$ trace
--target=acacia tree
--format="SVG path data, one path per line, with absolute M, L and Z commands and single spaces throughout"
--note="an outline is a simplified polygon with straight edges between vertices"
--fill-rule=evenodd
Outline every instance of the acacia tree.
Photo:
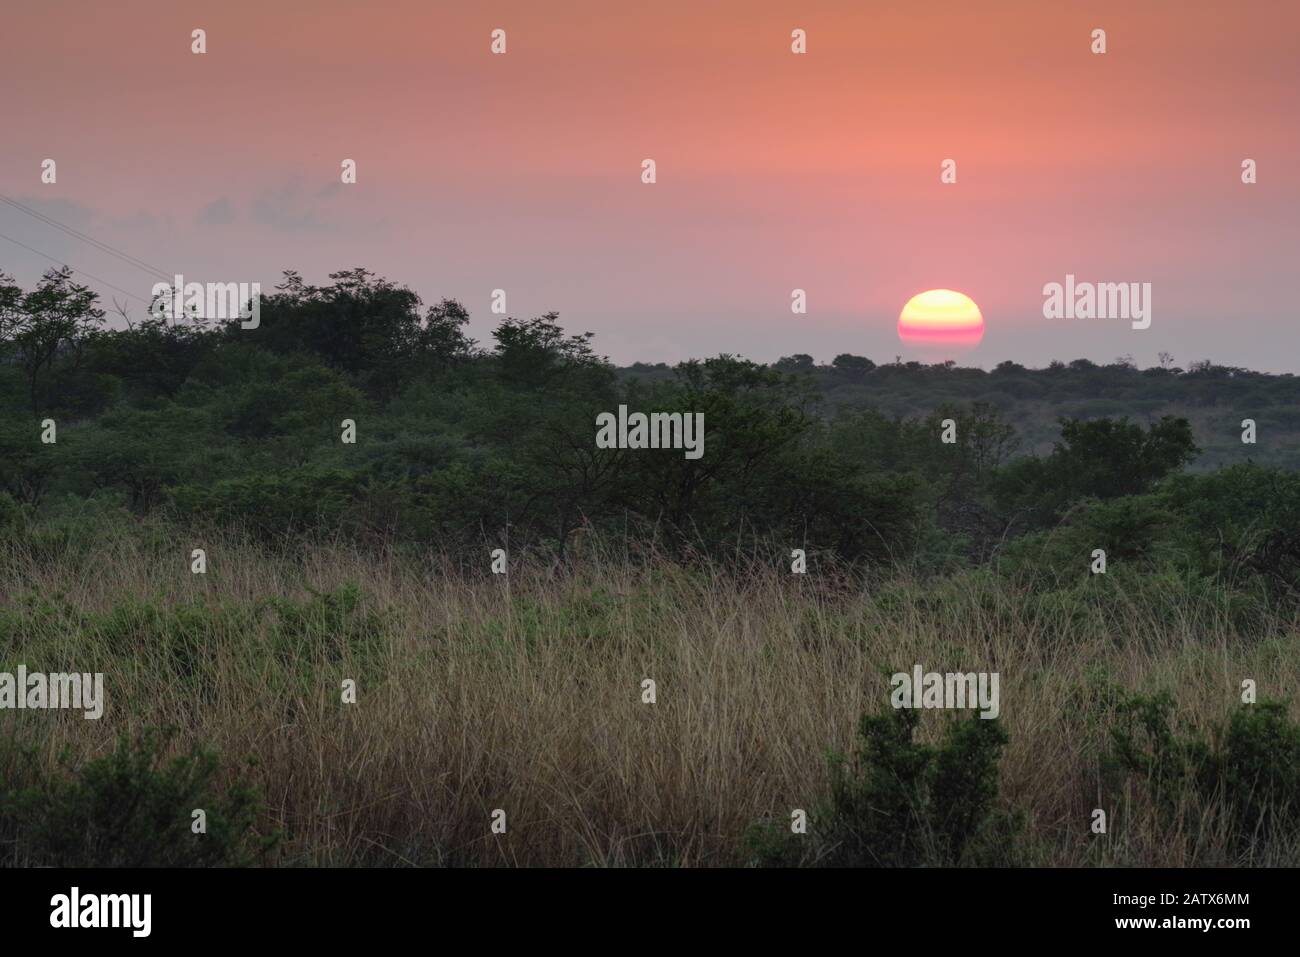
M 66 266 L 47 271 L 34 291 L 23 295 L 15 294 L 16 287 L 6 282 L 0 284 L 0 334 L 15 354 L 27 380 L 32 413 L 39 414 L 42 403 L 42 386 L 61 356 L 71 356 L 75 366 L 85 339 L 102 323 L 104 312 L 97 307 L 97 295 L 87 287 L 72 281 L 72 270 Z
M 330 273 L 331 285 L 317 287 L 306 283 L 297 272 L 287 271 L 275 294 L 260 299 L 260 324 L 255 333 L 243 329 L 239 320 L 231 320 L 224 325 L 224 334 L 230 341 L 253 342 L 259 347 L 282 354 L 304 353 L 321 357 L 326 364 L 353 377 L 365 390 L 379 397 L 391 397 L 431 341 L 447 349 L 461 346 L 454 338 L 467 316 L 445 304 L 431 311 L 427 322 L 420 314 L 421 298 L 408 288 L 394 284 L 362 267 Z
M 720 538 L 733 532 L 740 522 L 766 521 L 766 503 L 773 481 L 799 481 L 785 470 L 779 452 L 792 446 L 812 426 L 815 400 L 804 377 L 789 375 L 750 361 L 726 354 L 705 360 L 691 360 L 677 365 L 673 381 L 654 385 L 640 400 L 642 410 L 703 414 L 707 438 L 704 456 L 689 460 L 680 452 L 638 456 L 629 460 L 620 488 L 620 505 L 652 522 L 663 521 L 683 532 Z
M 550 312 L 540 317 L 524 320 L 509 318 L 502 321 L 492 334 L 497 343 L 493 353 L 503 375 L 516 384 L 525 387 L 547 387 L 563 379 L 570 389 L 576 379 L 604 381 L 610 377 L 607 361 L 595 355 L 590 345 L 594 334 L 590 332 L 569 336 L 558 323 L 558 313 Z
M 12 334 L 17 329 L 22 313 L 21 307 L 24 294 L 22 289 L 13 282 L 13 277 L 0 271 L 0 355 L 7 353 L 12 346 Z

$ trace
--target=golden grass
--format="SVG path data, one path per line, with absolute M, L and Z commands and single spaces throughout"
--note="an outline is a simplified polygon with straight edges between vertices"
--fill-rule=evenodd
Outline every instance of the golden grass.
M 1101 614 L 1081 624 L 1053 620 L 989 575 L 965 574 L 954 581 L 865 584 L 839 573 L 793 576 L 776 562 L 689 570 L 660 559 L 633 560 L 591 551 L 564 572 L 519 561 L 506 577 L 487 574 L 487 547 L 471 573 L 444 556 L 370 556 L 345 545 L 303 546 L 296 561 L 233 538 L 204 537 L 210 571 L 202 577 L 189 572 L 189 542 L 107 535 L 74 560 L 42 561 L 18 549 L 0 556 L 0 607 L 7 606 L 8 634 L 0 630 L 0 666 L 105 672 L 107 710 L 100 722 L 72 713 L 0 712 L 0 735 L 38 746 L 51 763 L 65 746 L 82 759 L 105 753 L 119 733 L 157 724 L 179 727 L 178 747 L 194 740 L 219 749 L 229 772 L 254 782 L 266 804 L 264 829 L 283 829 L 277 864 L 730 865 L 746 863 L 743 834 L 755 821 L 817 806 L 827 787 L 827 751 L 852 749 L 858 717 L 888 703 L 888 670 L 997 671 L 1001 676 L 1001 719 L 1011 739 L 1002 762 L 1002 802 L 1026 812 L 1025 861 L 1048 865 L 1226 863 L 1218 835 L 1191 842 L 1201 823 L 1188 819 L 1182 836 L 1162 830 L 1133 787 L 1110 791 L 1099 766 L 1113 717 L 1102 703 L 1103 679 L 1132 690 L 1169 690 L 1183 715 L 1209 729 L 1234 709 L 1242 678 L 1254 678 L 1264 696 L 1284 696 L 1300 687 L 1300 628 L 1294 619 L 1270 624 L 1262 635 L 1238 635 L 1222 616 L 1162 609 L 1117 587 Z M 283 614 L 265 604 L 276 595 L 310 608 L 310 590 L 333 592 L 348 585 L 360 587 L 356 642 L 340 648 L 336 635 L 318 634 L 287 658 L 272 653 Z M 150 627 L 106 634 L 103 616 L 129 598 L 164 611 L 196 605 L 213 611 L 190 629 L 200 680 L 186 682 Z M 1095 807 L 1107 809 L 1111 833 L 1097 837 L 1087 830 Z M 488 817 L 497 808 L 507 811 L 507 834 L 491 835 Z M 358 680 L 358 704 L 341 704 L 340 682 Z M 657 682 L 657 705 L 641 704 L 641 681 Z M 926 714 L 921 729 L 931 738 L 947 715 Z M 41 611 L 23 596 L 52 604 Z

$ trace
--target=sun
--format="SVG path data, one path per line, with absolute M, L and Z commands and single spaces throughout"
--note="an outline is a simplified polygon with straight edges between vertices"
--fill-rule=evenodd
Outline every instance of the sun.
M 984 319 L 976 303 L 963 293 L 947 289 L 933 289 L 913 296 L 902 309 L 898 323 L 899 339 L 907 345 L 925 348 L 969 349 L 979 345 L 984 332 Z

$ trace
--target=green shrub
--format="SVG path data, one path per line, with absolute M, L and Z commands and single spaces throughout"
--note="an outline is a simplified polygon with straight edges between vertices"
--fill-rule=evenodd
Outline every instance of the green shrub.
M 63 757 L 59 772 L 48 776 L 33 759 L 35 783 L 0 790 L 0 842 L 11 848 L 11 863 L 19 865 L 65 867 L 238 866 L 253 863 L 274 844 L 275 837 L 258 839 L 252 830 L 259 806 L 254 791 L 237 782 L 223 786 L 219 783 L 220 762 L 212 751 L 196 749 L 165 762 L 162 757 L 170 735 L 151 729 L 132 739 L 122 737 L 113 752 L 74 771 Z M 192 812 L 197 808 L 206 812 L 206 834 L 192 834 Z
M 274 596 L 268 604 L 276 613 L 271 628 L 271 642 L 276 659 L 283 666 L 324 661 L 334 663 L 358 659 L 363 663 L 373 662 L 382 651 L 384 636 L 393 625 L 392 611 L 370 607 L 365 603 L 359 585 L 345 584 L 332 591 L 320 591 L 309 587 L 310 597 L 302 602 Z
M 1008 737 L 995 718 L 948 722 L 940 745 L 927 745 L 914 740 L 921 713 L 913 709 L 889 709 L 878 715 L 862 715 L 859 728 L 860 746 L 852 758 L 832 754 L 830 797 L 812 816 L 808 837 L 791 834 L 782 822 L 752 827 L 747 839 L 752 858 L 762 866 L 790 866 L 802 863 L 841 867 L 949 866 L 996 863 L 1008 857 L 1019 821 L 998 811 L 998 762 Z
M 162 668 L 173 674 L 186 690 L 187 695 L 203 698 L 214 692 L 217 677 L 213 662 L 215 650 L 222 645 L 255 633 L 257 611 L 230 603 L 202 602 L 170 606 L 160 601 L 153 601 L 127 596 L 104 612 L 83 613 L 81 628 L 87 634 L 90 647 L 101 646 L 105 654 L 115 659 L 132 659 L 149 667 Z
M 28 516 L 26 511 L 8 492 L 0 491 L 0 540 L 7 539 L 20 539 L 25 528 Z
M 363 480 L 359 475 L 344 470 L 306 467 L 295 470 L 268 474 L 251 474 L 217 481 L 207 485 L 180 485 L 173 488 L 171 501 L 175 514 L 183 520 L 237 524 L 261 538 L 272 541 L 314 530 L 337 529 L 344 513 L 359 493 Z
M 1158 811 L 1168 820 L 1185 811 L 1225 818 L 1236 850 L 1243 851 L 1256 842 L 1266 842 L 1275 837 L 1293 838 L 1300 829 L 1300 725 L 1290 720 L 1285 703 L 1269 701 L 1239 707 L 1226 724 L 1207 737 L 1191 731 L 1179 733 L 1169 695 L 1135 695 L 1120 704 L 1120 722 L 1112 729 L 1113 757 L 1122 770 L 1142 776 Z

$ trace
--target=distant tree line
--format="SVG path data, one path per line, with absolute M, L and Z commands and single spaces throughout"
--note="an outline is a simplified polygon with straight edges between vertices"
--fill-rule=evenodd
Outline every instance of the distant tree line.
M 310 285 L 292 271 L 261 303 L 258 329 L 242 329 L 239 320 L 174 322 L 147 314 L 109 330 L 95 293 L 54 269 L 29 292 L 0 275 L 0 525 L 11 538 L 37 534 L 44 519 L 90 504 L 192 525 L 235 523 L 275 541 L 341 533 L 362 542 L 452 546 L 496 542 L 565 560 L 583 536 L 614 536 L 707 556 L 749 541 L 769 543 L 778 557 L 796 547 L 868 566 L 907 562 L 925 573 L 967 563 L 1044 563 L 1023 557 L 1031 544 L 1092 536 L 1141 561 L 1166 561 L 1169 553 L 1208 576 L 1249 575 L 1282 596 L 1298 586 L 1300 497 L 1295 470 L 1252 463 L 1249 450 L 1237 449 L 1239 465 L 1207 474 L 1185 472 L 1200 450 L 1187 416 L 1152 413 L 1177 384 L 1180 403 L 1211 402 L 1242 388 L 1271 396 L 1265 410 L 1294 395 L 1295 379 L 1206 365 L 1180 371 L 1169 363 L 1139 372 L 1129 361 L 1101 367 L 1082 359 L 1036 371 L 1005 362 L 990 371 L 839 355 L 825 368 L 803 354 L 765 365 L 734 356 L 618 369 L 592 350 L 592 335 L 564 331 L 556 314 L 500 321 L 488 346 L 466 337 L 466 308 L 448 299 L 426 307 L 412 291 L 359 268 L 331 274 L 327 286 Z M 639 411 L 704 412 L 707 438 L 704 458 L 691 460 L 674 450 L 597 449 L 595 417 L 622 404 Z M 1053 388 L 1105 396 L 1104 384 L 1137 414 L 1059 417 L 1048 447 L 1026 450 L 1018 405 L 1042 404 Z M 344 419 L 356 423 L 355 445 L 339 440 Z M 41 441 L 46 421 L 55 423 L 57 441 Z

